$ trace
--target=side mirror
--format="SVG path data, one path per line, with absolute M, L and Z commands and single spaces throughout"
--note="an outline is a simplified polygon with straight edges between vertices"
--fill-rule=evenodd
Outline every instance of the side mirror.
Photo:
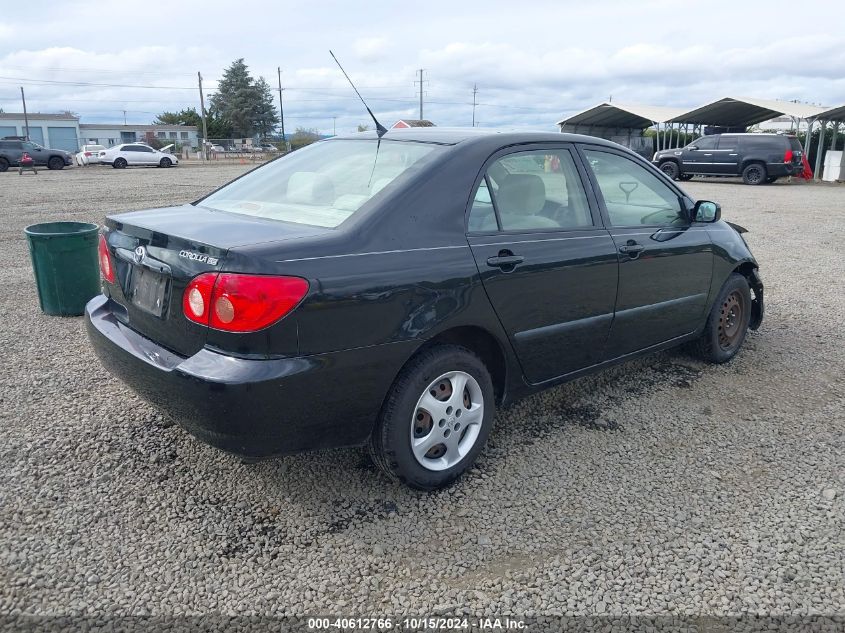
M 700 200 L 695 203 L 692 212 L 692 218 L 694 222 L 713 223 L 719 221 L 721 217 L 721 208 L 719 204 L 711 201 Z

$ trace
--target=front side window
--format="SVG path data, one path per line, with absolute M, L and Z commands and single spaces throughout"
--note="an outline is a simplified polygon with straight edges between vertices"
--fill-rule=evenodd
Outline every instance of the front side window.
M 710 150 L 715 149 L 717 144 L 718 138 L 717 136 L 704 136 L 694 141 L 690 146 L 700 150 Z
M 513 153 L 497 160 L 489 167 L 486 177 L 479 186 L 470 213 L 468 225 L 470 231 L 504 230 L 510 231 L 546 229 L 551 230 L 568 230 L 592 226 L 592 219 L 585 191 L 569 150 L 551 149 Z
M 202 207 L 257 217 L 330 228 L 336 227 L 355 213 L 372 198 L 382 191 L 394 188 L 401 177 L 422 169 L 445 149 L 440 146 L 422 143 L 381 140 L 352 140 L 342 139 L 315 143 L 268 164 L 225 186 L 198 203 Z
M 617 227 L 625 227 L 646 225 L 687 224 L 678 194 L 643 166 L 630 159 L 617 154 L 597 150 L 585 149 L 584 153 L 596 180 L 607 210 L 611 224 Z

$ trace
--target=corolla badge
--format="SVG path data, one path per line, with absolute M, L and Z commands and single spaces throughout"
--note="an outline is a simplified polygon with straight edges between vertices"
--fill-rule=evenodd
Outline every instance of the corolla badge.
M 212 257 L 208 255 L 186 250 L 179 251 L 179 256 L 187 259 L 201 263 L 206 263 L 210 265 L 216 265 L 218 262 L 218 258 Z
M 138 246 L 134 251 L 133 258 L 136 263 L 141 263 L 145 259 L 147 254 L 146 250 L 144 246 Z

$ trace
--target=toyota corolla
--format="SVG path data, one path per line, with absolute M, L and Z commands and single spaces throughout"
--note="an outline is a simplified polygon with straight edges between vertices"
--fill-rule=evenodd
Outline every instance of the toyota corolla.
M 648 162 L 620 146 L 596 138 L 564 134 L 506 133 L 429 128 L 326 139 L 260 167 L 192 204 L 109 216 L 99 241 L 103 292 L 86 306 L 90 339 L 105 366 L 198 438 L 221 449 L 251 459 L 319 448 L 368 445 L 376 463 L 387 473 L 418 489 L 432 489 L 451 483 L 474 462 L 492 429 L 495 408 L 537 391 L 646 353 L 687 343 L 709 362 L 729 361 L 763 319 L 763 288 L 756 263 L 737 226 L 722 221 L 718 203 L 694 200 Z

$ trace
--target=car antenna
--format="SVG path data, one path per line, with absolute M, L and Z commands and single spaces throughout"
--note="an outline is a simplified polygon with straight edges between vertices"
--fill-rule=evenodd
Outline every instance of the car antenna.
M 387 133 L 387 129 L 382 125 L 379 122 L 370 108 L 369 108 L 361 95 L 331 50 L 329 50 L 330 54 L 348 81 L 366 109 L 376 126 L 377 133 L 379 140 L 385 134 Z

